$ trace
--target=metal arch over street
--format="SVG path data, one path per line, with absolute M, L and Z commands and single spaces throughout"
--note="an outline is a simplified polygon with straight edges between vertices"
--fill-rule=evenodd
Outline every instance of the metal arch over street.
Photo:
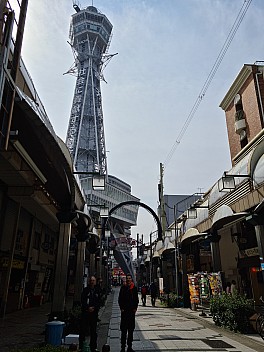
M 109 218 L 113 212 L 123 206 L 128 205 L 136 205 L 140 206 L 144 208 L 151 213 L 155 220 L 157 225 L 158 239 L 162 241 L 163 240 L 162 235 L 162 229 L 160 221 L 157 215 L 153 210 L 152 208 L 141 202 L 137 201 L 124 201 L 126 202 L 122 202 L 112 208 L 109 212 Z

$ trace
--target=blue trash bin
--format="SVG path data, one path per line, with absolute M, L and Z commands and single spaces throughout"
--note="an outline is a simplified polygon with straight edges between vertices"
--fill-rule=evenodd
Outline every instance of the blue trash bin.
M 46 343 L 55 346 L 60 346 L 62 342 L 62 337 L 65 324 L 66 323 L 59 321 L 56 320 L 46 323 Z

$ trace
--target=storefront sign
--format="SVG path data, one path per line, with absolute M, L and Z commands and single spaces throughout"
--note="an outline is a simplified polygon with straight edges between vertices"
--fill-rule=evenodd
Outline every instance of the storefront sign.
M 24 263 L 25 265 L 24 261 L 14 259 L 12 262 L 12 268 L 15 269 L 19 269 L 23 270 L 24 268 Z M 8 268 L 9 262 L 9 258 L 5 257 L 3 258 L 2 258 L 1 262 L 1 266 L 6 268 L 7 266 Z
M 254 247 L 256 248 L 245 249 L 244 251 L 246 255 L 246 256 L 250 257 L 248 256 L 258 256 L 259 254 L 258 247 Z

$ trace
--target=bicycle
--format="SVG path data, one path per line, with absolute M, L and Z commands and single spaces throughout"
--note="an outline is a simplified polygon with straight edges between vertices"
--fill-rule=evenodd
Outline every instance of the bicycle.
M 259 300 L 261 301 L 260 311 L 256 320 L 256 330 L 257 332 L 262 338 L 264 341 L 264 301 L 261 296 Z

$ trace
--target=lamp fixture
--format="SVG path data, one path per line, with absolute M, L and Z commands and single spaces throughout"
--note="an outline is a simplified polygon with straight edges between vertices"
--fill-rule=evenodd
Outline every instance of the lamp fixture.
M 105 175 L 98 172 L 92 172 L 78 171 L 74 171 L 73 174 L 79 174 L 83 175 L 92 176 L 92 186 L 93 190 L 100 191 L 104 191 L 105 189 L 105 183 L 106 185 L 105 179 Z
M 104 218 L 108 218 L 109 216 L 109 208 L 107 206 L 98 204 L 87 204 L 86 203 L 87 207 L 100 208 L 100 217 Z
M 105 238 L 110 238 L 111 233 L 110 230 L 105 230 Z
M 195 205 L 191 206 L 188 210 L 187 208 L 187 219 L 196 219 L 197 217 L 197 208 L 209 208 L 209 207 L 207 204 L 206 206 L 200 205 Z
M 109 216 L 109 208 L 104 206 L 103 205 L 100 209 L 100 217 L 103 218 L 108 218 Z
M 223 175 L 218 181 L 218 188 L 219 192 L 231 190 L 235 189 L 236 185 L 235 184 L 235 178 L 250 178 L 250 175 L 240 175 L 228 174 L 226 170 Z
M 103 175 L 97 174 L 99 175 L 94 175 L 92 180 L 92 184 L 93 190 L 94 190 L 101 191 L 99 190 L 104 191 L 105 189 L 105 175 Z

